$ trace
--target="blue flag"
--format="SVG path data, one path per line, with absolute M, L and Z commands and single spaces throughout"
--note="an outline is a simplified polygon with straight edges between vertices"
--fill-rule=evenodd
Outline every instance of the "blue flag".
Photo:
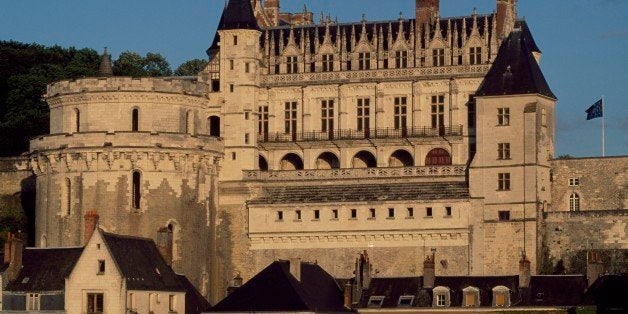
M 587 120 L 595 119 L 596 118 L 603 117 L 603 100 L 601 99 L 598 101 L 589 108 L 586 110 L 587 116 Z

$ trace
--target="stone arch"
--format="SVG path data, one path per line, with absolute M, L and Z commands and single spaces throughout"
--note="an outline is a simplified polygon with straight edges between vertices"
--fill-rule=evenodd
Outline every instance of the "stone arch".
M 294 153 L 287 153 L 281 160 L 280 165 L 280 169 L 283 170 L 300 170 L 304 168 L 302 158 L 298 155 Z
M 389 159 L 389 167 L 410 167 L 414 166 L 414 158 L 411 153 L 406 150 L 402 149 L 399 149 L 392 153 Z
M 211 136 L 220 137 L 221 135 L 221 122 L 220 117 L 213 115 L 207 118 L 207 134 Z
M 131 130 L 132 132 L 136 132 L 139 131 L 139 108 L 135 107 L 134 107 L 131 112 L 131 121 L 132 119 L 131 126 Z
M 575 193 L 571 193 L 569 197 L 569 210 L 572 211 L 580 211 L 580 198 L 579 194 L 574 192 Z
M 353 168 L 373 168 L 377 167 L 377 162 L 376 158 L 371 152 L 367 151 L 361 151 L 354 155 L 354 156 L 352 160 L 352 164 Z
M 334 153 L 328 152 L 324 152 L 320 154 L 316 160 L 316 168 L 319 169 L 336 169 L 340 168 L 340 163 L 339 159 Z
M 452 163 L 452 159 L 450 154 L 446 149 L 442 148 L 433 148 L 427 155 L 425 161 L 425 165 L 428 166 L 451 165 Z
M 138 211 L 141 207 L 141 180 L 142 174 L 140 170 L 136 169 L 132 171 L 132 194 L 132 208 Z
M 259 170 L 266 171 L 268 171 L 269 170 L 268 165 L 268 163 L 265 157 L 260 154 L 258 157 Z

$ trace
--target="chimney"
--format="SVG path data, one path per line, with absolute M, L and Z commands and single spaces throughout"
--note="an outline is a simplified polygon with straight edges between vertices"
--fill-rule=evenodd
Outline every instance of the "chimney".
M 439 15 L 439 0 L 415 0 L 416 8 L 416 20 L 417 26 L 422 26 L 427 23 L 430 23 L 436 19 Z
M 343 289 L 344 299 L 344 304 L 345 308 L 350 309 L 352 308 L 352 284 L 349 282 L 347 282 L 344 287 Z
M 272 26 L 279 26 L 279 15 L 280 7 L 279 0 L 265 0 L 264 3 L 264 10 L 265 12 L 272 24 Z
M 363 290 L 368 290 L 370 285 L 371 279 L 371 267 L 367 251 L 365 249 L 362 254 L 361 252 L 356 260 L 355 267 L 354 275 L 355 273 L 355 283 L 353 286 L 353 290 L 352 301 L 357 302 L 360 300 L 363 292 Z
M 227 288 L 227 295 L 228 295 L 232 293 L 236 290 L 243 285 L 243 280 L 239 272 L 238 272 L 234 278 L 233 277 L 233 281 L 232 285 Z
M 20 238 L 21 234 L 12 235 L 11 240 L 7 240 L 10 242 L 10 254 L 9 265 L 6 271 L 7 273 L 7 278 L 8 282 L 14 281 L 18 276 L 22 268 L 23 240 Z
M 156 243 L 159 251 L 162 256 L 168 265 L 172 267 L 173 254 L 172 249 L 173 251 L 173 237 L 172 230 L 166 227 L 163 227 L 158 230 L 157 235 Z
M 84 218 L 84 230 L 83 245 L 87 245 L 87 244 L 91 238 L 92 235 L 98 225 L 99 217 L 96 210 L 90 210 L 85 213 Z
M 423 273 L 423 288 L 432 288 L 434 287 L 435 279 L 435 249 L 432 249 L 432 255 L 430 256 L 428 255 L 425 260 L 423 264 L 424 268 Z
M 13 236 L 14 235 L 10 232 L 7 233 L 7 238 L 5 242 L 4 249 L 4 263 L 7 264 L 10 262 L 11 252 L 11 245 Z
M 291 258 L 289 262 L 290 268 L 290 273 L 295 277 L 297 281 L 301 281 L 301 259 L 299 258 Z
M 369 289 L 371 280 L 372 279 L 371 272 L 372 264 L 371 266 L 370 260 L 368 254 L 366 250 L 364 250 L 362 256 L 362 273 L 363 285 L 362 289 L 364 290 Z
M 514 27 L 514 24 L 516 20 L 516 0 L 497 0 L 496 19 L 496 30 L 498 38 L 502 39 L 508 36 Z
M 588 285 L 590 286 L 600 277 L 601 277 L 604 272 L 604 262 L 602 257 L 599 251 L 589 250 L 591 251 L 587 251 L 587 275 Z
M 526 253 L 523 253 L 520 261 L 519 262 L 519 288 L 528 288 L 530 287 L 531 275 L 531 263 L 527 258 L 525 254 Z
M 104 52 L 102 56 L 101 62 L 99 66 L 99 76 L 102 77 L 109 77 L 113 76 L 113 74 L 111 60 L 107 47 L 104 47 Z

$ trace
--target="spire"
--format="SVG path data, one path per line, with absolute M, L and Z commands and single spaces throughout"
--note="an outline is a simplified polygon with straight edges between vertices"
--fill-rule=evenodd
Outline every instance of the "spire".
M 113 74 L 111 60 L 107 47 L 105 47 L 104 50 L 99 68 L 99 77 L 109 77 L 113 76 Z
M 243 29 L 247 29 L 260 30 L 259 26 L 255 17 L 251 1 L 249 0 L 229 0 L 223 12 L 218 28 L 218 30 Z

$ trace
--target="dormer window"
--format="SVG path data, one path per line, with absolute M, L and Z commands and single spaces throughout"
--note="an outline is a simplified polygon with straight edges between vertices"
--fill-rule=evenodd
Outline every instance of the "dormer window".
M 298 72 L 298 57 L 296 56 L 288 56 L 287 59 L 286 63 L 287 65 L 287 73 L 289 74 L 293 74 Z
M 491 304 L 495 307 L 506 307 L 510 306 L 510 289 L 504 286 L 497 286 L 492 289 L 493 295 L 493 304 Z
M 445 64 L 445 56 L 444 49 L 432 49 L 433 66 L 444 66 Z
M 398 303 L 398 307 L 411 307 L 413 303 L 414 299 L 414 296 L 410 295 L 403 295 L 399 297 Z
M 396 51 L 395 54 L 395 67 L 398 68 L 407 68 L 408 66 L 408 52 L 406 51 Z
M 470 50 L 469 54 L 470 62 L 471 65 L 478 65 L 482 63 L 482 48 L 480 47 L 471 47 Z
M 332 54 L 326 54 L 322 55 L 322 71 L 325 72 L 329 72 L 334 71 L 334 55 Z
M 466 307 L 477 307 L 480 305 L 479 302 L 479 289 L 475 287 L 469 287 L 463 289 L 463 306 Z
M 369 52 L 360 52 L 362 53 L 358 53 L 358 69 L 361 70 L 370 70 L 371 62 L 371 53 Z
M 380 308 L 382 305 L 385 298 L 384 296 L 371 296 L 368 301 L 367 306 L 367 307 L 372 308 Z
M 449 307 L 450 305 L 450 292 L 449 288 L 441 286 L 440 286 L 433 288 L 433 307 Z

